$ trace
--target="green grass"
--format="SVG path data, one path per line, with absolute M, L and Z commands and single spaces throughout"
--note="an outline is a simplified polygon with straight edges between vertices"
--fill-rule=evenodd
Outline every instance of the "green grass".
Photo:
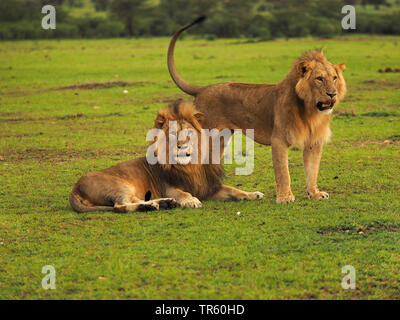
M 177 66 L 183 76 L 192 83 L 207 84 L 231 80 L 254 83 L 275 83 L 284 77 L 295 59 L 306 50 L 323 47 L 332 63 L 346 62 L 347 99 L 338 107 L 332 121 L 333 138 L 324 150 L 319 179 L 320 188 L 330 193 L 330 200 L 317 202 L 306 199 L 301 151 L 292 148 L 289 155 L 293 190 L 297 202 L 287 205 L 275 205 L 275 190 L 270 147 L 255 145 L 255 170 L 251 176 L 234 176 L 234 165 L 227 166 L 226 184 L 252 191 L 259 190 L 266 194 L 264 201 L 225 203 L 206 201 L 199 210 L 180 209 L 148 213 L 122 214 L 105 213 L 77 214 L 71 210 L 67 199 L 72 186 L 81 175 L 93 170 L 105 168 L 121 161 L 144 155 L 146 147 L 145 134 L 152 124 L 157 110 L 175 98 L 184 96 L 171 81 L 166 68 L 167 39 L 125 40 L 85 40 L 0 42 L 0 154 L 4 159 L 0 164 L 0 299 L 77 299 L 81 298 L 142 299 L 218 299 L 222 298 L 245 299 L 399 299 L 400 227 L 399 175 L 400 79 L 398 73 L 377 73 L 378 68 L 400 67 L 399 37 L 379 38 L 354 37 L 325 41 L 299 40 L 247 43 L 242 40 L 185 40 L 178 43 L 176 55 Z M 356 267 L 357 290 L 342 290 L 341 270 L 346 264 Z M 45 291 L 41 286 L 43 265 L 54 265 L 57 273 L 57 289 Z M 89 83 L 103 83 L 112 81 L 129 82 L 127 87 L 63 90 L 56 88 Z

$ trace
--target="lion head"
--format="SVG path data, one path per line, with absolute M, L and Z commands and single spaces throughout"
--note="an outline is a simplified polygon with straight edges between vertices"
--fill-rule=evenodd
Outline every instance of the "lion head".
M 296 93 L 300 99 L 304 101 L 307 109 L 311 112 L 318 112 L 324 114 L 330 114 L 337 103 L 344 98 L 346 91 L 346 85 L 342 73 L 345 68 L 345 64 L 343 63 L 336 65 L 331 64 L 326 58 L 323 52 L 318 50 L 314 50 L 306 53 L 299 59 L 294 64 L 292 71 L 295 75 L 297 82 L 295 89 Z
M 170 105 L 168 108 L 159 110 L 155 122 L 155 128 L 163 130 L 164 135 L 163 139 L 157 138 L 157 152 L 158 156 L 165 155 L 165 166 L 176 165 L 187 165 L 193 163 L 200 163 L 199 155 L 201 139 L 201 128 L 204 118 L 203 114 L 195 109 L 191 103 L 183 102 L 179 100 Z
M 166 108 L 159 110 L 155 120 L 155 128 L 158 129 L 159 133 L 151 145 L 155 148 L 150 152 L 156 153 L 158 162 L 148 167 L 152 173 L 153 179 L 157 179 L 159 185 L 163 185 L 163 181 L 167 181 L 169 185 L 181 188 L 185 191 L 190 193 L 200 199 L 206 199 L 217 192 L 221 186 L 221 180 L 224 174 L 222 165 L 202 164 L 201 153 L 202 146 L 201 131 L 204 119 L 204 115 L 200 112 L 190 103 L 178 101 Z M 165 163 L 162 159 L 161 154 L 165 155 Z

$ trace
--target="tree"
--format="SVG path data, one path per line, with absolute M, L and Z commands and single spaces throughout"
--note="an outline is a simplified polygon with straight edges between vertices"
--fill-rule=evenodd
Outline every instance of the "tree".
M 363 0 L 362 3 L 364 5 L 370 4 L 375 6 L 376 9 L 379 10 L 380 5 L 390 6 L 390 4 L 388 4 L 386 0 Z
M 9 21 L 33 20 L 42 18 L 41 9 L 44 5 L 49 4 L 55 5 L 57 8 L 57 20 L 59 20 L 58 13 L 63 11 L 62 10 L 61 6 L 65 0 L 53 0 L 55 1 L 43 0 L 38 1 L 36 0 L 0 0 L 0 22 Z M 65 15 L 63 12 L 62 14 L 64 17 Z
M 213 10 L 216 5 L 217 1 L 213 0 L 198 0 L 194 1 L 182 0 L 160 0 L 160 3 L 158 7 L 159 11 L 167 15 L 171 21 L 178 26 L 184 25 L 190 22 L 197 17 L 201 15 L 209 15 Z
M 113 0 L 110 7 L 111 12 L 123 20 L 128 35 L 131 36 L 135 35 L 135 31 L 134 27 L 138 17 L 142 14 L 147 11 L 148 8 L 146 0 Z
M 92 0 L 94 6 L 96 11 L 105 11 L 107 10 L 110 3 L 110 0 Z
M 68 2 L 69 6 L 78 8 L 82 8 L 84 5 L 83 1 L 81 0 L 68 0 Z

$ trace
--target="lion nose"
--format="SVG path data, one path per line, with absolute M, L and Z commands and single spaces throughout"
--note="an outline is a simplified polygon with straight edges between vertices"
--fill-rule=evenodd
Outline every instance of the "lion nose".
M 336 92 L 332 93 L 327 93 L 329 92 L 325 93 L 331 98 L 334 98 L 336 96 Z

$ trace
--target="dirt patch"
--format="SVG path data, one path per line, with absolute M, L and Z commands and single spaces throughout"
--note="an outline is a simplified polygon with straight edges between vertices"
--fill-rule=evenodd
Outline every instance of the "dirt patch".
M 381 73 L 400 73 L 400 68 L 394 68 L 392 69 L 391 67 L 387 67 L 383 69 L 379 69 L 378 72 Z
M 78 119 L 83 118 L 88 119 L 113 117 L 118 116 L 122 116 L 124 115 L 119 112 L 115 112 L 115 113 L 104 114 L 94 115 L 96 114 L 87 115 L 80 113 L 68 115 L 60 116 L 47 117 L 35 118 L 16 118 L 0 119 L 0 123 L 10 122 L 11 123 L 19 122 L 38 121 L 46 121 L 65 120 Z
M 358 89 L 362 90 L 367 91 L 372 91 L 382 89 L 394 88 L 398 88 L 400 84 L 399 81 L 396 81 L 384 79 L 379 79 L 381 80 L 366 80 L 360 83 L 363 85 Z
M 358 116 L 369 117 L 399 117 L 400 115 L 400 114 L 396 113 L 396 112 L 376 111 L 368 112 L 360 114 L 356 114 L 354 110 L 353 109 L 349 111 L 347 110 L 334 110 L 333 113 L 335 116 L 342 117 L 354 117 Z M 391 119 L 392 122 L 396 119 Z
M 145 154 L 146 147 L 141 147 L 137 146 L 135 147 L 129 146 L 129 149 L 123 150 L 115 150 L 115 148 L 107 150 L 88 149 L 84 150 L 80 150 L 68 149 L 69 150 L 38 148 L 29 148 L 25 150 L 8 150 L 2 153 L 2 156 L 6 162 L 14 162 L 30 160 L 56 162 L 68 161 L 74 159 L 89 159 L 112 158 L 118 158 L 125 157 L 134 158 Z M 136 151 L 131 151 L 133 149 Z
M 181 99 L 185 100 L 187 100 L 191 99 L 186 96 L 188 95 L 178 94 L 180 95 L 175 95 L 160 97 L 157 96 L 150 99 L 151 100 L 146 100 L 144 104 L 155 104 L 162 103 L 169 104 L 176 101 Z
M 353 109 L 351 111 L 343 110 L 344 111 L 338 110 L 334 110 L 333 114 L 336 116 L 341 117 L 355 117 L 356 115 Z
M 4 91 L 0 91 L 0 94 L 4 96 L 19 97 L 28 96 L 33 94 L 34 92 L 31 90 L 27 90 L 13 89 L 9 89 L 11 90 Z M 42 91 L 37 91 L 40 92 Z
M 345 98 L 345 101 L 348 102 L 352 102 L 361 101 L 362 99 L 362 98 L 351 95 L 347 95 Z
M 17 116 L 23 114 L 22 112 L 0 112 L 0 116 L 3 117 L 12 117 Z
M 340 233 L 355 235 L 362 235 L 368 233 L 384 231 L 393 232 L 400 232 L 400 226 L 396 225 L 382 225 L 378 223 L 372 225 L 363 227 L 350 227 L 346 226 L 342 227 L 331 227 L 321 229 L 316 232 L 323 235 L 342 234 Z
M 392 144 L 399 145 L 400 145 L 400 140 L 397 135 L 386 138 L 388 139 L 380 140 L 368 140 L 358 141 L 354 141 L 353 145 L 358 147 L 363 148 L 367 147 L 369 145 L 379 145 L 384 146 Z
M 394 135 L 392 136 L 391 136 L 387 139 L 394 141 L 400 141 L 400 135 Z
M 38 132 L 40 133 L 24 133 L 16 135 L 6 134 L 0 134 L 0 138 L 9 138 L 13 137 L 17 138 L 34 137 L 35 137 L 43 135 L 43 132 Z
M 75 85 L 59 87 L 47 89 L 27 90 L 13 89 L 5 92 L 1 92 L 1 94 L 16 97 L 20 97 L 49 92 L 53 91 L 82 90 L 88 90 L 105 89 L 117 87 L 143 87 L 150 84 L 154 84 L 154 82 L 140 81 L 136 82 L 114 81 L 99 83 L 90 83 Z
M 110 81 L 112 82 L 98 83 L 88 83 L 84 84 L 67 86 L 49 89 L 52 91 L 74 90 L 85 90 L 104 89 L 116 87 L 130 87 L 135 86 L 137 87 L 144 86 L 150 82 L 136 82 L 114 81 Z
M 369 112 L 360 114 L 361 116 L 370 117 L 397 117 L 400 115 L 398 114 L 393 112 L 375 111 L 373 112 Z
M 86 118 L 86 116 L 82 113 L 77 113 L 79 114 L 72 115 L 68 115 L 55 117 L 54 121 L 55 120 L 62 120 L 73 119 L 82 118 Z

